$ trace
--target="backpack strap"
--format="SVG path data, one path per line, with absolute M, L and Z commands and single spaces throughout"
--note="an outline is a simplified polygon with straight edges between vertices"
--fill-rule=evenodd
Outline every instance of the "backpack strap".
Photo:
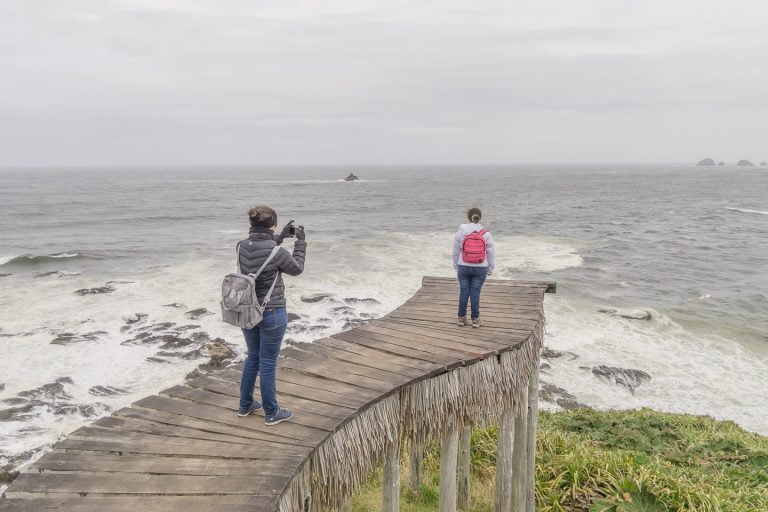
M 483 229 L 478 232 L 478 234 L 482 237 L 484 237 L 484 233 L 485 234 L 488 232 L 487 229 Z
M 280 249 L 279 245 L 276 245 L 271 252 L 265 261 L 256 273 L 249 274 L 255 279 L 258 277 L 266 267 L 269 262 L 276 256 Z M 278 270 L 273 281 L 271 286 L 264 298 L 262 305 L 262 307 L 266 306 L 270 300 L 280 274 L 279 270 Z
M 239 241 L 236 245 L 236 273 L 242 273 L 241 271 L 239 257 L 239 251 L 240 243 Z

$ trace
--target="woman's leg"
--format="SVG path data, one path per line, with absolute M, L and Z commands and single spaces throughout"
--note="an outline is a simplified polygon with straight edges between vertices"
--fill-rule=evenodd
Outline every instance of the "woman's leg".
M 243 366 L 240 389 L 240 402 L 239 406 L 241 411 L 248 410 L 253 406 L 253 395 L 260 362 L 260 335 L 258 327 L 251 329 L 242 329 L 248 350 L 248 354 Z
M 466 317 L 467 309 L 467 303 L 470 293 L 470 280 L 469 271 L 471 268 L 464 265 L 459 265 L 458 268 L 457 275 L 460 287 L 458 311 L 458 317 L 462 318 Z
M 473 267 L 473 274 L 470 285 L 471 313 L 471 317 L 473 320 L 479 318 L 480 312 L 480 292 L 487 275 L 487 267 Z
M 260 364 L 259 368 L 261 395 L 266 417 L 275 414 L 279 409 L 276 397 L 276 366 L 281 344 L 287 325 L 287 312 L 285 308 L 265 310 L 263 321 L 259 324 L 261 341 L 260 354 Z

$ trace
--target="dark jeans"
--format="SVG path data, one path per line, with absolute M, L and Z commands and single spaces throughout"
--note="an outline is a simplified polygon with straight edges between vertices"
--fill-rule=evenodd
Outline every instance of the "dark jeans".
M 266 415 L 275 414 L 278 410 L 276 395 L 276 367 L 282 341 L 287 325 L 287 310 L 283 308 L 265 310 L 262 322 L 253 329 L 242 329 L 248 349 L 248 354 L 243 367 L 240 391 L 240 409 L 250 408 L 253 404 L 253 395 L 257 376 L 260 375 L 260 389 L 263 406 Z
M 467 312 L 467 300 L 471 299 L 471 319 L 479 319 L 480 311 L 479 303 L 480 299 L 480 292 L 487 275 L 487 267 L 476 267 L 463 265 L 459 265 L 457 274 L 460 286 L 460 290 L 458 314 L 459 317 L 465 317 Z

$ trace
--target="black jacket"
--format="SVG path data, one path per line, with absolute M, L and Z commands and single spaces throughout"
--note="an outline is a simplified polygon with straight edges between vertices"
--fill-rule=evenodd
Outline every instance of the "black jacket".
M 306 241 L 296 239 L 294 243 L 293 255 L 284 248 L 281 248 L 256 280 L 256 288 L 258 299 L 262 302 L 278 271 L 285 274 L 296 276 L 303 272 L 306 252 Z M 257 272 L 277 243 L 271 230 L 264 228 L 251 228 L 249 238 L 239 242 L 239 251 L 238 256 L 240 267 L 240 272 L 246 274 Z M 278 279 L 267 309 L 273 309 L 286 307 L 286 300 L 284 292 L 284 283 L 281 275 Z

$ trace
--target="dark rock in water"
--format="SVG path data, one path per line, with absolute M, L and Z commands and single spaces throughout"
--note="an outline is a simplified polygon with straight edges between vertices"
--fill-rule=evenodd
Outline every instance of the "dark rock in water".
M 293 313 L 288 313 L 287 316 L 288 319 L 288 323 L 301 319 L 301 316 L 297 314 Z
M 381 304 L 379 301 L 373 298 L 360 298 L 350 297 L 343 299 L 345 303 L 350 304 L 357 304 L 376 305 Z
M 198 329 L 202 326 L 198 324 L 188 324 L 181 326 L 175 327 L 175 330 L 180 331 L 185 331 L 189 330 Z
M 700 166 L 715 166 L 715 162 L 713 159 L 709 158 L 705 158 L 701 160 L 695 165 Z
M 148 315 L 143 313 L 134 313 L 136 314 L 126 315 L 122 317 L 123 320 L 126 324 L 131 325 L 138 323 L 142 321 L 148 317 Z
M 109 407 L 102 403 L 98 403 L 95 405 L 87 404 L 53 403 L 50 408 L 51 412 L 55 415 L 65 415 L 78 414 L 87 418 L 93 417 L 109 410 Z
M 95 341 L 101 336 L 108 333 L 104 331 L 95 331 L 93 332 L 79 334 L 71 333 L 62 333 L 52 340 L 50 344 L 61 345 L 65 345 L 89 341 Z
M 15 471 L 8 468 L 0 469 L 0 485 L 5 485 L 9 484 L 15 480 L 19 475 L 19 471 Z
M 7 277 L 13 275 L 10 273 L 0 273 L 0 278 Z
M 344 314 L 353 314 L 354 310 L 354 309 L 349 306 L 339 306 L 331 309 L 331 312 L 335 313 Z
M 577 401 L 575 396 L 571 394 L 566 390 L 555 385 L 542 381 L 541 380 L 539 392 L 539 399 L 542 401 L 555 404 L 565 410 L 570 410 L 580 408 L 589 408 L 588 406 Z
M 141 332 L 157 332 L 170 329 L 176 325 L 174 322 L 160 322 L 162 323 L 153 324 L 145 326 L 139 327 L 137 330 Z
M 186 360 L 190 360 L 200 358 L 204 356 L 202 347 L 198 349 L 184 352 L 159 351 L 156 356 L 175 358 Z
M 747 160 L 739 160 L 736 165 L 742 167 L 753 167 L 754 165 L 751 161 Z
M 721 161 L 719 163 L 718 161 L 718 166 L 725 166 L 725 162 Z
M 166 334 L 164 335 L 149 337 L 154 343 L 156 339 L 162 343 L 159 348 L 165 350 L 179 348 L 188 346 L 196 342 L 188 338 L 184 338 L 171 334 Z
M 151 356 L 152 357 L 147 357 L 145 360 L 149 362 L 164 364 L 170 364 L 171 362 L 165 359 L 160 358 Z
M 561 351 L 554 350 L 548 347 L 544 347 L 542 353 L 542 357 L 548 359 L 554 359 L 566 356 L 568 357 L 568 361 L 572 361 L 579 358 L 579 356 L 573 352 Z
M 591 368 L 592 373 L 598 377 L 628 388 L 633 395 L 637 387 L 643 384 L 651 381 L 651 376 L 647 373 L 643 371 L 634 369 L 627 369 L 602 365 Z M 581 367 L 588 369 L 588 367 Z
M 768 162 L 764 161 L 763 160 L 760 164 L 761 168 L 762 167 L 768 166 Z
M 99 385 L 90 388 L 88 392 L 92 395 L 101 397 L 119 395 L 128 393 L 128 390 L 111 386 L 103 386 Z
M 107 285 L 114 284 L 130 284 L 134 283 L 134 281 L 126 280 L 112 280 L 106 282 Z
M 628 319 L 641 320 L 649 320 L 653 317 L 650 311 L 640 309 L 634 310 L 623 310 L 619 309 L 606 308 L 597 310 L 602 313 L 606 313 L 613 316 L 617 316 Z
M 346 319 L 342 327 L 343 330 L 350 330 L 365 324 L 371 320 L 367 320 L 358 318 L 354 318 L 352 319 Z
M 377 314 L 369 313 L 360 313 L 360 318 L 368 320 L 370 320 L 378 318 L 378 316 Z
M 38 273 L 33 277 L 38 278 L 40 278 L 49 276 L 51 275 L 55 275 L 59 273 L 58 271 L 52 271 L 48 272 Z
M 333 298 L 333 294 L 321 293 L 316 293 L 318 294 L 306 295 L 301 297 L 302 302 L 309 303 L 316 303 L 324 300 Z
M 83 296 L 89 295 L 110 293 L 116 291 L 114 287 L 110 285 L 104 285 L 106 286 L 91 288 L 86 288 L 77 290 L 73 293 Z
M 187 306 L 181 303 L 171 303 L 169 304 L 162 305 L 165 307 L 180 308 L 186 308 Z
M 191 334 L 190 339 L 192 341 L 196 343 L 203 343 L 211 341 L 210 337 L 207 333 L 203 332 L 196 332 Z
M 216 338 L 206 347 L 209 358 L 209 362 L 201 365 L 198 367 L 203 371 L 209 371 L 226 367 L 230 362 L 237 358 L 238 354 L 234 349 L 221 338 Z
M 553 367 L 551 365 L 547 360 L 541 359 L 539 365 L 539 367 L 540 371 L 545 372 Z
M 196 320 L 204 316 L 210 315 L 214 314 L 205 308 L 198 308 L 190 311 L 185 312 L 184 315 L 187 318 L 194 320 Z
M 73 384 L 73 380 L 69 377 L 61 377 L 52 383 L 46 384 L 35 389 L 19 392 L 16 396 L 30 400 L 42 400 L 52 401 L 59 400 L 70 400 L 73 398 L 64 391 L 64 384 Z
M 0 383 L 0 392 L 4 391 L 4 390 L 6 386 L 4 383 Z
M 358 181 L 359 179 L 354 173 L 350 173 L 345 179 L 345 181 L 349 182 L 352 181 Z

